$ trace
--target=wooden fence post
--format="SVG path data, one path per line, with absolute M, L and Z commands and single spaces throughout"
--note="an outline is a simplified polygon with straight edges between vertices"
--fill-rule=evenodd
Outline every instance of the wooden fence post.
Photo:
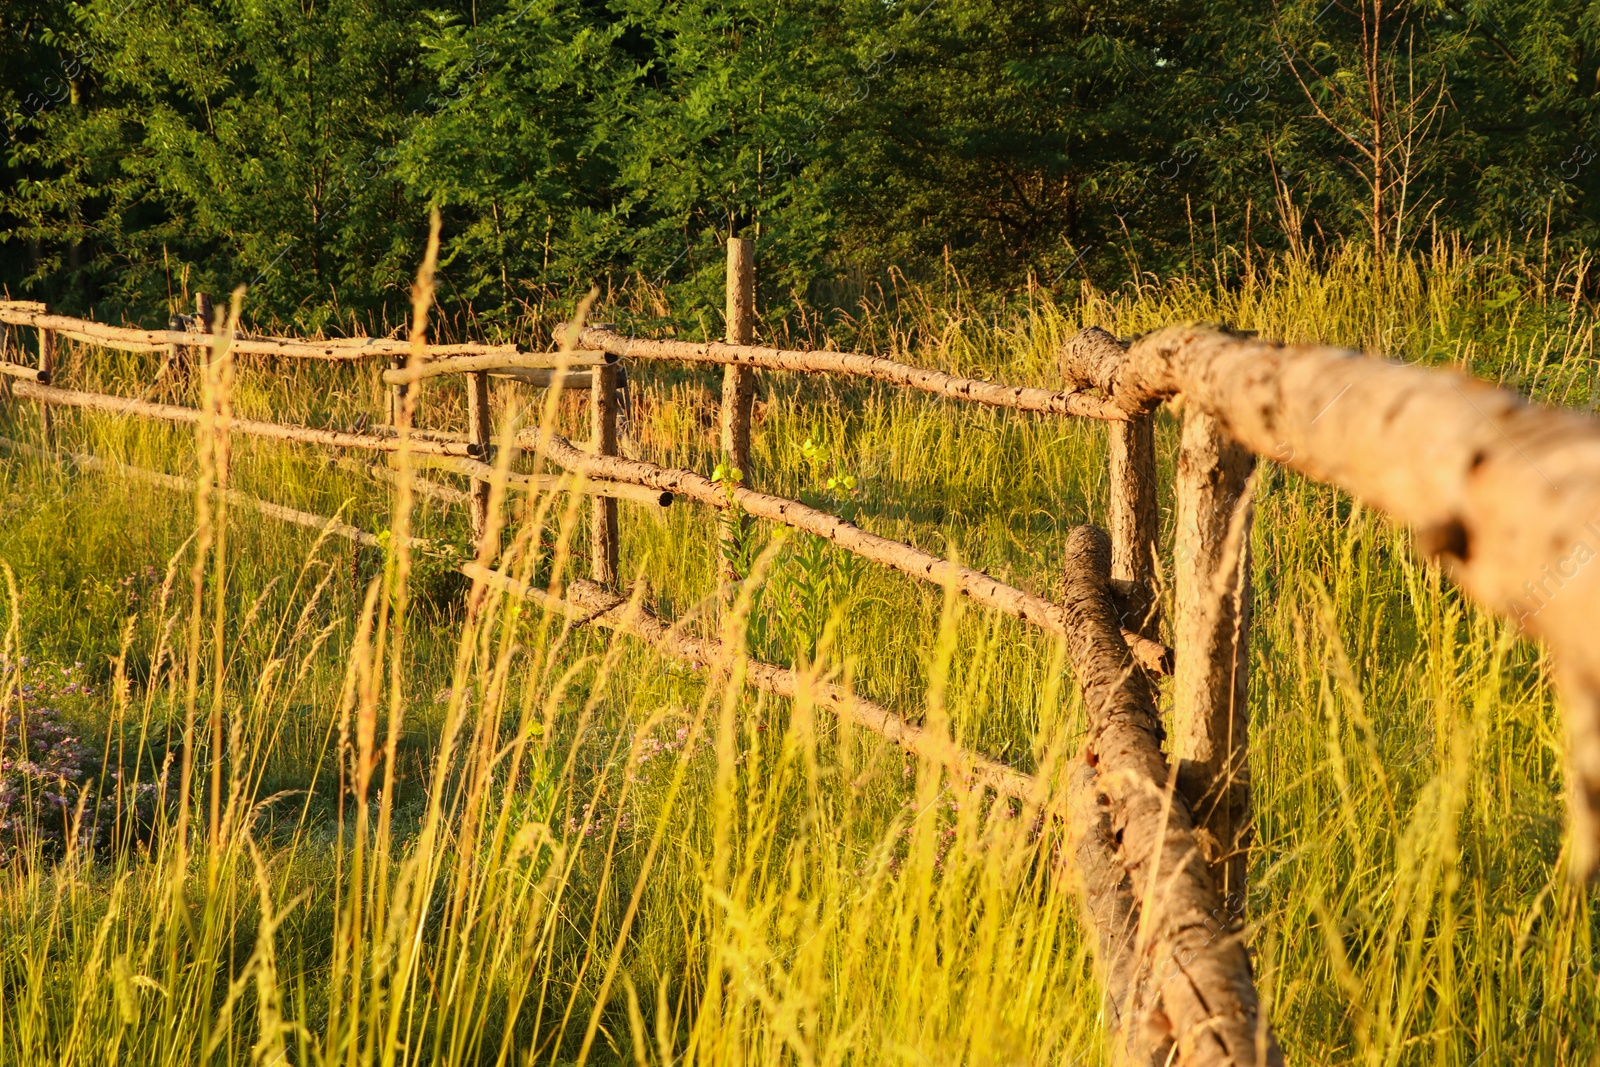
M 185 363 L 187 347 L 176 343 L 167 343 L 165 364 L 156 373 L 156 383 L 163 383 L 161 395 L 176 399 L 176 393 L 172 386 L 186 375 Z M 185 316 L 175 313 L 169 318 L 168 331 L 175 332 L 185 329 Z
M 1252 511 L 1247 489 L 1255 457 L 1228 436 L 1215 418 L 1193 409 L 1185 415 L 1177 467 L 1174 646 L 1176 655 L 1173 722 L 1179 786 L 1189 802 L 1209 853 L 1206 858 L 1223 901 L 1235 917 L 1243 917 L 1251 824 L 1250 781 L 1248 763 L 1248 707 L 1249 633 L 1251 617 L 1250 546 Z
M 492 429 L 489 399 L 489 375 L 483 371 L 466 373 L 468 438 L 468 443 L 479 447 L 479 458 L 488 457 L 492 438 Z M 474 542 L 481 550 L 481 543 L 489 529 L 489 502 L 491 485 L 488 480 L 474 477 L 471 482 L 470 495 L 471 526 Z
M 1108 423 L 1109 515 L 1108 528 L 1112 550 L 1110 578 L 1121 611 L 1123 628 L 1153 640 L 1159 640 L 1159 607 L 1155 586 L 1155 565 L 1159 531 L 1154 444 L 1154 414 L 1148 411 L 1127 412 L 1125 420 Z M 1126 357 L 1126 345 L 1107 331 L 1091 327 L 1071 339 L 1058 354 L 1059 368 L 1070 390 L 1097 389 L 1110 400 L 1116 391 L 1118 373 Z
M 404 383 L 396 383 L 391 386 L 389 393 L 388 415 L 390 425 L 398 431 L 400 427 L 404 405 L 410 386 Z M 407 355 L 396 354 L 390 357 L 390 368 L 397 371 L 403 371 L 407 364 Z
M 210 294 L 198 291 L 194 295 L 195 314 L 186 319 L 186 332 L 202 335 L 209 339 L 203 345 L 171 346 L 170 355 L 181 377 L 186 377 L 190 369 L 198 365 L 209 364 L 211 357 L 209 338 L 213 330 L 214 320 L 214 309 Z
M 1156 641 L 1160 639 L 1160 617 L 1155 585 L 1155 566 L 1158 530 L 1153 414 L 1134 414 L 1125 422 L 1110 422 L 1108 430 L 1109 475 L 1109 531 L 1112 547 L 1111 580 L 1121 602 L 1124 628 Z
M 720 440 L 724 466 L 730 477 L 737 470 L 744 485 L 751 483 L 749 465 L 750 429 L 754 395 L 754 372 L 751 368 L 729 365 L 724 368 L 720 416 Z M 754 240 L 730 237 L 727 247 L 726 301 L 726 343 L 748 346 L 752 342 L 754 313 Z M 723 511 L 718 538 L 724 549 L 721 567 L 721 583 L 725 589 L 740 579 L 728 550 L 743 535 L 743 517 Z
M 39 332 L 39 343 L 38 366 L 40 373 L 53 381 L 56 360 L 57 334 L 54 329 L 41 328 Z M 49 405 L 41 402 L 40 411 L 42 434 L 46 447 L 54 447 L 53 418 Z
M 592 499 L 591 548 L 591 577 L 597 583 L 608 588 L 615 588 L 619 577 L 619 551 L 618 500 L 595 495 Z M 615 456 L 618 451 L 618 368 L 615 364 L 597 366 L 593 371 L 590 399 L 593 453 L 602 456 Z

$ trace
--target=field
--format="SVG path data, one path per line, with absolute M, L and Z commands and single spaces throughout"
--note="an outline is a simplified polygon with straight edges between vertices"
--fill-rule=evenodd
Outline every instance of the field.
M 782 702 L 671 663 L 628 637 L 609 638 L 492 593 L 474 600 L 450 566 L 469 542 L 464 514 L 422 501 L 411 521 L 435 552 L 361 549 L 237 509 L 197 512 L 196 499 L 14 452 L 0 459 L 9 720 L 50 707 L 76 742 L 59 746 L 102 815 L 91 842 L 0 825 L 0 1063 L 1056 1063 L 1111 1062 L 1061 829 L 1037 812 L 990 800 L 802 701 Z M 1251 711 L 1255 813 L 1248 913 L 1257 980 L 1291 1062 L 1314 1064 L 1600 1063 L 1600 919 L 1562 869 L 1561 728 L 1540 649 L 1457 595 L 1398 529 L 1332 491 L 1269 468 L 1258 489 Z M 836 329 L 842 345 L 1006 382 L 1056 386 L 1055 347 L 1084 324 L 1126 335 L 1179 321 L 1224 321 L 1275 339 L 1327 341 L 1465 369 L 1550 404 L 1599 404 L 1593 313 L 1568 274 L 1550 284 L 1515 259 L 1443 250 L 1379 274 L 1358 250 L 1318 263 L 1259 260 L 1236 286 L 1195 278 L 1084 294 L 1073 304 L 1026 292 L 997 308 L 954 286 L 864 303 Z M 766 374 L 750 481 L 1052 596 L 1068 529 L 1105 518 L 1104 429 L 1090 422 L 975 409 L 879 386 Z M 856 562 L 814 539 L 757 526 L 747 549 L 754 573 L 736 610 L 751 654 L 832 678 L 1018 768 L 1054 775 L 1084 731 L 1080 698 L 1058 643 L 934 589 Z M 658 516 L 623 505 L 623 580 L 645 575 L 657 610 L 715 634 L 718 547 L 710 514 L 682 500 Z M 389 488 L 308 448 L 232 441 L 233 486 L 378 532 L 400 527 Z M 627 443 L 639 458 L 709 472 L 716 463 L 714 375 L 642 364 L 632 368 Z M 236 413 L 332 427 L 383 416 L 376 372 L 240 359 L 231 397 Z M 62 446 L 188 476 L 198 469 L 194 432 L 61 412 L 54 431 Z M 578 496 L 515 503 L 509 535 L 537 548 L 539 580 L 564 570 L 584 528 Z M 133 394 L 149 381 L 155 359 L 75 348 L 62 362 L 75 385 Z M 528 391 L 499 404 L 580 434 L 582 413 Z M 462 397 L 443 385 L 424 394 L 422 424 L 460 424 Z M 9 400 L 0 434 L 39 445 L 38 410 Z M 1178 423 L 1165 412 L 1157 429 L 1167 484 Z M 625 324 L 645 307 L 623 297 L 594 315 Z

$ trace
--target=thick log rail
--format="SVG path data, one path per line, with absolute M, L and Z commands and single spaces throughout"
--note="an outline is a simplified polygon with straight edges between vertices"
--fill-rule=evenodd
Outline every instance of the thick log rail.
M 1580 879 L 1593 876 L 1600 857 L 1600 601 L 1600 568 L 1590 565 L 1600 554 L 1600 421 L 1575 412 L 1546 408 L 1456 372 L 1402 365 L 1326 346 L 1275 344 L 1201 325 L 1156 330 L 1125 349 L 1103 330 L 1085 330 L 1065 346 L 1063 362 L 1111 360 L 1105 379 L 1108 396 L 1127 413 L 1145 412 L 1175 395 L 1217 420 L 1223 431 L 1250 451 L 1345 492 L 1414 529 L 1418 550 L 1439 560 L 1467 593 L 1548 644 L 1556 660 L 1566 730 L 1571 872 Z
M 1079 527 L 1068 536 L 1065 566 L 1065 609 L 1072 662 L 1087 704 L 1089 727 L 1081 767 L 1070 779 L 1071 807 L 1082 813 L 1083 842 L 1077 850 L 1085 891 L 1085 909 L 1099 936 L 1110 1011 L 1134 1064 L 1172 1062 L 1197 1065 L 1282 1064 L 1275 1038 L 1260 1011 L 1250 966 L 1232 910 L 1227 908 L 1208 867 L 1186 798 L 1170 789 L 1172 775 L 1161 749 L 1163 730 L 1151 679 L 1134 664 L 1120 632 L 1120 614 L 1111 594 L 1112 551 L 1108 535 L 1094 527 Z

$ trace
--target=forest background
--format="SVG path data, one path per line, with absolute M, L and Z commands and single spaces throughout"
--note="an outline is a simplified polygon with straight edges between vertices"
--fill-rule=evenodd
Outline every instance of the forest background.
M 723 239 L 732 234 L 761 238 L 762 312 L 773 322 L 805 308 L 847 307 L 875 286 L 957 273 L 982 294 L 1039 286 L 1058 291 L 1192 269 L 1208 275 L 1248 270 L 1255 251 L 1304 253 L 1355 238 L 1391 258 L 1437 238 L 1524 246 L 1532 262 L 1569 261 L 1599 237 L 1600 4 L 1564 0 L 1277 0 L 1069 0 L 25 0 L 8 0 L 0 14 L 1 285 L 69 312 L 160 324 L 187 292 L 251 285 L 250 314 L 301 330 L 368 331 L 399 320 L 431 206 L 445 215 L 440 299 L 490 336 L 589 289 L 649 284 L 661 326 L 693 323 L 693 309 L 720 303 Z

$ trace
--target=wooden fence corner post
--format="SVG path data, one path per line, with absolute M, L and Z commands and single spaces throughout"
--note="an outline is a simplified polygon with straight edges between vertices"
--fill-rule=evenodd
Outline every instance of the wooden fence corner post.
M 597 495 L 592 497 L 591 550 L 591 577 L 598 584 L 614 590 L 618 582 L 620 565 L 619 546 L 618 502 L 615 498 Z M 619 369 L 615 364 L 603 364 L 594 368 L 591 379 L 590 402 L 593 453 L 602 456 L 615 456 L 618 452 L 618 401 Z
M 754 371 L 749 367 L 729 365 L 724 368 L 720 415 L 720 441 L 724 467 L 730 474 L 738 470 L 741 483 L 748 486 L 751 482 L 749 450 L 754 393 Z M 754 316 L 754 240 L 730 237 L 727 246 L 726 303 L 726 343 L 736 345 L 752 344 Z M 731 548 L 743 534 L 743 528 L 734 524 L 745 521 L 724 511 L 719 526 L 719 542 L 723 549 L 719 572 L 725 600 L 731 599 L 730 587 L 741 578 L 731 558 Z
M 465 375 L 467 391 L 468 443 L 479 448 L 478 458 L 487 462 L 490 455 L 492 436 L 489 396 L 489 375 L 485 372 L 470 372 Z M 488 480 L 475 477 L 471 480 L 470 499 L 471 528 L 475 546 L 481 551 L 482 542 L 490 527 L 489 503 L 491 484 Z
M 1177 466 L 1177 526 L 1175 552 L 1174 686 L 1173 747 L 1179 787 L 1189 801 L 1219 893 L 1235 918 L 1243 917 L 1252 822 L 1248 754 L 1248 671 L 1252 605 L 1250 546 L 1252 511 L 1247 489 L 1255 461 L 1251 452 L 1233 440 L 1214 417 L 1192 409 L 1185 414 Z
M 1111 545 L 1110 581 L 1121 614 L 1123 629 L 1158 642 L 1160 638 L 1160 621 L 1155 579 L 1159 530 L 1153 412 L 1142 408 L 1126 411 L 1124 419 L 1108 422 L 1108 529 Z M 1126 358 L 1127 345 L 1103 329 L 1089 326 L 1067 341 L 1058 354 L 1059 368 L 1069 390 L 1097 389 L 1109 400 L 1114 400 L 1119 375 Z
M 1126 421 L 1108 423 L 1109 483 L 1109 533 L 1112 547 L 1111 579 L 1122 603 L 1124 628 L 1156 641 L 1160 639 L 1160 614 L 1155 579 L 1158 526 L 1153 413 L 1132 413 Z

